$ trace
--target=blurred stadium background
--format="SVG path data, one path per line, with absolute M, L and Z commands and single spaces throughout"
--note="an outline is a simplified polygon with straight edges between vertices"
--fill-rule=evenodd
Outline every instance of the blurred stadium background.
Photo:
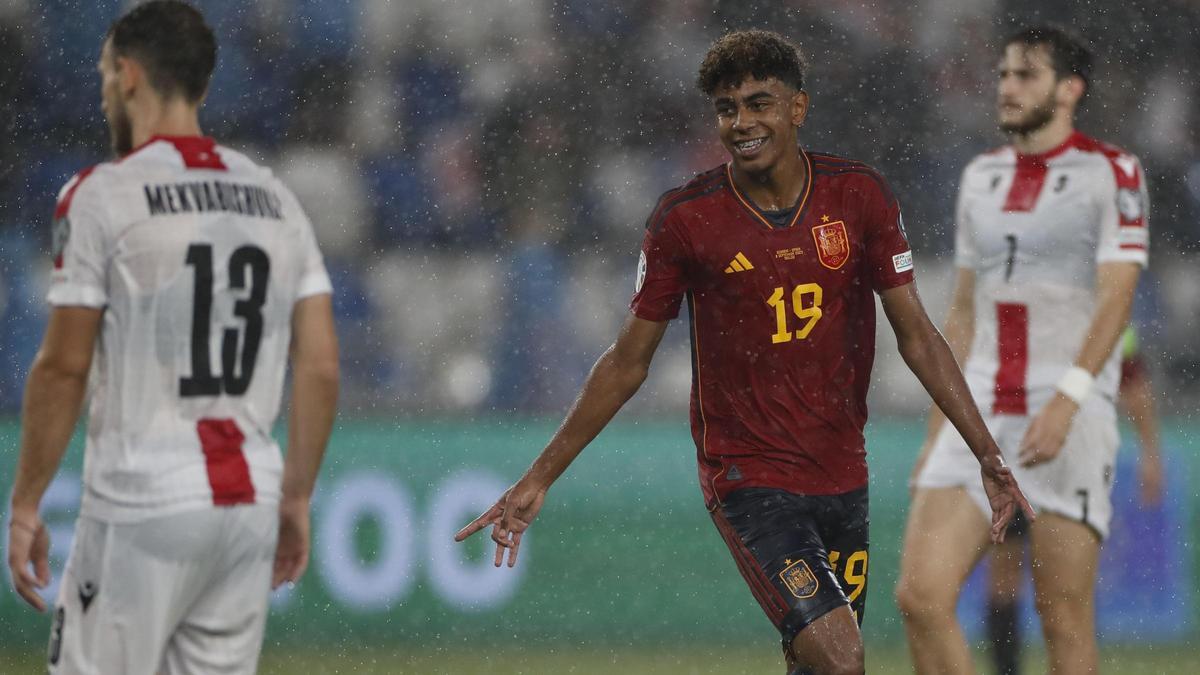
M 1200 672 L 1195 553 L 1200 498 L 1187 476 L 1196 472 L 1200 370 L 1199 312 L 1200 118 L 1200 4 L 1190 0 L 1043 2 L 1029 0 L 756 2 L 707 0 L 207 0 L 197 2 L 217 31 L 221 51 L 203 122 L 207 132 L 275 167 L 309 209 L 334 279 L 344 375 L 342 412 L 317 497 L 313 562 L 303 583 L 274 599 L 264 672 L 758 672 L 777 670 L 776 636 L 744 587 L 702 509 L 686 415 L 690 369 L 686 333 L 672 327 L 642 392 L 554 491 L 516 571 L 492 571 L 481 542 L 455 548 L 449 536 L 514 478 L 544 442 L 596 356 L 610 343 L 631 294 L 643 220 L 659 194 L 725 159 L 714 137 L 709 105 L 693 88 L 694 72 L 709 43 L 728 28 L 767 27 L 793 37 L 809 56 L 813 108 L 801 138 L 806 146 L 868 161 L 882 170 L 900 197 L 917 258 L 918 282 L 933 316 L 943 316 L 951 276 L 952 208 L 959 172 L 973 154 L 1003 142 L 991 121 L 997 41 L 1018 24 L 1037 21 L 1064 23 L 1091 40 L 1099 64 L 1080 127 L 1141 155 L 1151 186 L 1152 260 L 1133 315 L 1160 395 L 1170 479 L 1165 502 L 1149 508 L 1136 500 L 1133 442 L 1127 439 L 1117 483 L 1118 520 L 1106 552 L 1098 602 L 1104 659 L 1112 672 Z M 0 483 L 11 484 L 22 383 L 45 325 L 50 215 L 57 189 L 79 168 L 107 158 L 107 141 L 94 66 L 103 31 L 128 3 L 106 0 L 0 0 L 0 420 Z M 869 426 L 874 520 L 867 635 L 869 672 L 905 672 L 909 666 L 891 593 L 906 505 L 905 481 L 921 435 L 926 398 L 898 358 L 886 328 L 881 335 Z M 49 621 L 21 608 L 7 586 L 0 590 L 0 672 L 36 672 Z M 45 502 L 59 567 L 67 551 L 78 491 L 79 442 Z M 971 587 L 961 610 L 970 625 L 978 624 L 978 587 Z

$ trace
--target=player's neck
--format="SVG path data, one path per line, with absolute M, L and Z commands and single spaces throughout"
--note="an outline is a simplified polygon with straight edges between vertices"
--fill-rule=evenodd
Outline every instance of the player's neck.
M 133 147 L 139 147 L 155 136 L 198 136 L 203 135 L 198 120 L 198 107 L 177 99 L 169 101 L 147 101 L 136 114 L 131 114 Z
M 1011 141 L 1014 148 L 1021 154 L 1029 155 L 1046 153 L 1058 147 L 1068 140 L 1074 132 L 1072 120 L 1069 116 L 1056 116 L 1047 124 L 1033 131 L 1023 134 L 1011 134 Z
M 790 208 L 799 200 L 807 178 L 807 167 L 798 148 L 797 152 L 784 155 L 780 160 L 764 171 L 751 173 L 740 170 L 735 162 L 733 167 L 732 176 L 737 188 L 760 209 L 767 211 L 775 211 Z

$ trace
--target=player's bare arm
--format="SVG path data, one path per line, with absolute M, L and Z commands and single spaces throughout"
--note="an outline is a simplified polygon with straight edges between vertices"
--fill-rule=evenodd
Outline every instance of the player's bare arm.
M 1032 519 L 1033 512 L 1004 461 L 976 406 L 949 345 L 927 316 L 913 282 L 880 293 L 885 313 L 895 332 L 901 356 L 928 392 L 936 405 L 961 434 L 980 464 L 983 481 L 993 511 L 991 535 L 993 541 L 1002 542 L 1008 525 L 1019 507 Z
M 454 539 L 460 542 L 489 525 L 493 527 L 492 538 L 497 544 L 494 563 L 498 568 L 503 563 L 505 549 L 509 550 L 508 567 L 515 565 L 522 535 L 540 510 L 548 489 L 640 387 L 646 378 L 651 361 L 666 329 L 667 322 L 647 321 L 630 314 L 613 345 L 598 359 L 566 417 L 547 445 L 521 478 L 501 496 L 493 506 L 457 533 Z
M 291 356 L 293 383 L 287 450 L 285 458 L 280 513 L 279 540 L 276 551 L 272 582 L 273 587 L 299 580 L 307 567 L 310 545 L 310 501 L 316 478 L 333 424 L 339 385 L 338 345 L 334 327 L 331 295 L 321 294 L 301 299 L 293 308 Z
M 20 453 L 13 487 L 8 545 L 8 562 L 14 587 L 18 594 L 35 609 L 45 611 L 45 603 L 36 592 L 36 588 L 44 588 L 50 581 L 48 562 L 49 535 L 38 514 L 40 501 L 57 470 L 77 422 L 84 397 L 96 338 L 100 328 L 103 310 L 80 307 L 59 307 L 52 311 L 43 341 L 33 363 L 27 380 L 22 411 Z
M 1075 367 L 1094 377 L 1103 367 L 1116 345 L 1127 324 L 1141 267 L 1135 262 L 1109 262 L 1097 265 L 1097 302 L 1086 336 L 1074 363 Z M 1033 420 L 1021 443 L 1019 457 L 1023 466 L 1030 466 L 1051 460 L 1058 455 L 1064 443 L 1079 404 L 1064 392 L 1061 388 Z
M 965 363 L 974 334 L 974 303 L 975 271 L 965 268 L 958 268 L 956 280 L 949 309 L 941 332 L 959 364 Z M 926 437 L 911 476 L 910 485 L 915 485 L 915 480 L 921 469 L 946 418 L 939 408 L 934 404 L 929 413 Z

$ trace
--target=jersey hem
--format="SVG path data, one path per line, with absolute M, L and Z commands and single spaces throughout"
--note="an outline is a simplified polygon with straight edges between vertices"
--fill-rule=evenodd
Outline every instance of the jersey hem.
M 199 499 L 189 499 L 166 504 L 138 505 L 117 504 L 94 495 L 85 490 L 81 503 L 79 516 L 96 520 L 115 523 L 133 523 L 191 511 L 226 508 L 244 504 L 222 505 L 214 504 L 211 498 Z M 280 499 L 278 494 L 256 492 L 254 500 L 243 505 L 257 505 L 278 506 Z

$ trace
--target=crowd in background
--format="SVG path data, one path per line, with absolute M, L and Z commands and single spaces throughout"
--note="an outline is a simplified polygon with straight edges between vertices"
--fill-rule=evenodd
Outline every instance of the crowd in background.
M 1152 261 L 1134 314 L 1168 410 L 1185 411 L 1200 400 L 1200 346 L 1193 317 L 1199 315 L 1200 87 L 1200 4 L 1184 0 L 1043 3 L 1032 0 L 752 2 L 719 0 L 205 0 L 196 2 L 214 25 L 219 41 L 218 65 L 201 119 L 207 133 L 271 166 L 299 195 L 314 223 L 336 286 L 335 303 L 344 350 L 345 408 L 353 414 L 546 413 L 563 410 L 595 357 L 611 341 L 630 296 L 644 219 L 660 193 L 725 160 L 715 136 L 711 105 L 694 89 L 695 71 L 712 39 L 731 28 L 762 27 L 779 31 L 800 44 L 810 63 L 811 113 L 800 137 L 807 147 L 863 160 L 881 169 L 900 198 L 917 259 L 921 288 L 938 319 L 949 276 L 953 204 L 960 172 L 972 155 L 1005 142 L 993 124 L 995 69 L 1002 37 L 1026 23 L 1052 22 L 1072 28 L 1091 43 L 1098 63 L 1079 125 L 1086 132 L 1139 154 L 1151 184 Z M 0 0 L 0 126 L 0 412 L 17 410 L 23 381 L 44 326 L 50 215 L 57 189 L 78 169 L 108 157 L 95 63 L 103 30 L 126 3 L 113 0 Z M 686 333 L 671 331 L 639 410 L 674 410 L 686 406 L 690 376 Z M 876 412 L 918 412 L 924 400 L 884 342 L 872 406 Z

